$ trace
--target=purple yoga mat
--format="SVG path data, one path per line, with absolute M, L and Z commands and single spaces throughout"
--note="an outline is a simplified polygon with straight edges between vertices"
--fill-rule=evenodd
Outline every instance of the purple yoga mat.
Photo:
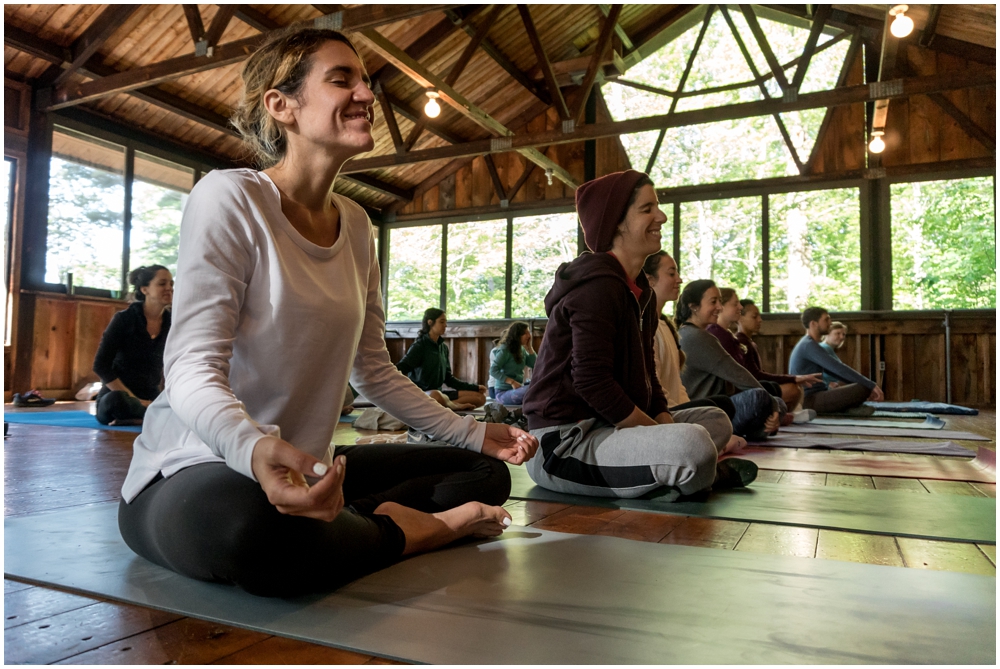
M 818 437 L 780 434 L 762 441 L 750 442 L 750 445 L 791 448 L 827 448 L 837 450 L 852 450 L 953 456 L 976 457 L 976 452 L 949 441 L 905 441 L 842 439 L 834 437 Z M 788 428 L 782 428 L 782 432 L 786 432 Z
M 781 432 L 791 434 L 828 434 L 862 436 L 902 437 L 940 440 L 944 439 L 961 440 L 991 441 L 990 438 L 969 432 L 945 430 L 910 429 L 902 428 L 880 428 L 874 426 L 870 427 L 838 425 L 822 425 L 808 423 L 804 424 L 796 424 L 780 428 Z

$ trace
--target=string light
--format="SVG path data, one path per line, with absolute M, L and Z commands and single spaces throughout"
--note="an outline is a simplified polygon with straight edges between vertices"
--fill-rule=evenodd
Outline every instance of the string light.
M 879 154 L 883 152 L 885 148 L 885 143 L 883 139 L 884 131 L 880 130 L 873 130 L 871 133 L 872 138 L 869 145 L 869 150 L 875 154 Z
M 904 14 L 909 9 L 908 5 L 897 5 L 890 10 L 889 14 L 895 17 L 890 26 L 890 31 L 892 35 L 898 38 L 903 38 L 909 35 L 914 30 L 914 23 L 912 19 Z
M 425 103 L 424 112 L 430 118 L 437 118 L 441 112 L 441 108 L 437 100 L 439 98 L 439 94 L 435 89 L 431 89 L 424 92 L 428 98 L 426 105 Z

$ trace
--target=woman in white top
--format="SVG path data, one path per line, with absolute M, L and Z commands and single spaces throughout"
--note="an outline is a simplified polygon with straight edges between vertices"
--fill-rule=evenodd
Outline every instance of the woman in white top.
M 534 456 L 538 441 L 514 427 L 459 418 L 430 399 L 392 366 L 384 343 L 384 319 L 371 223 L 359 205 L 331 191 L 339 170 L 350 157 L 372 149 L 373 97 L 362 61 L 348 38 L 332 30 L 303 30 L 270 40 L 249 59 L 242 73 L 245 89 L 233 121 L 266 170 L 228 170 L 209 173 L 192 191 L 183 216 L 172 330 L 165 353 L 165 390 L 149 407 L 124 487 L 118 522 L 126 543 L 140 556 L 190 577 L 235 584 L 257 595 L 288 596 L 330 589 L 399 560 L 403 555 L 433 549 L 466 535 L 498 535 L 511 520 L 500 506 L 509 494 L 510 478 L 503 461 L 518 465 Z M 349 380 L 366 398 L 444 444 L 329 447 Z
M 679 339 L 675 326 L 663 312 L 666 303 L 677 300 L 683 282 L 679 274 L 676 262 L 666 251 L 662 250 L 647 257 L 643 269 L 656 296 L 656 307 L 659 318 L 654 344 L 654 362 L 658 379 L 667 397 L 668 405 L 671 411 L 708 406 L 716 406 L 724 410 L 732 421 L 735 414 L 735 405 L 725 394 L 691 401 L 679 375 L 684 363 L 684 355 L 679 348 Z M 735 442 L 738 438 L 726 448 L 731 450 L 739 445 Z

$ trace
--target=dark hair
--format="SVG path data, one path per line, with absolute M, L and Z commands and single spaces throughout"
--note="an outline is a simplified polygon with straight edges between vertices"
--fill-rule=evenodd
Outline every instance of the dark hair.
M 529 331 L 529 325 L 521 321 L 515 321 L 507 327 L 501 335 L 498 344 L 501 348 L 505 346 L 517 363 L 523 363 L 523 350 L 520 341 L 521 337 Z
M 433 324 L 441 316 L 445 314 L 443 310 L 436 308 L 429 308 L 424 312 L 420 330 L 420 334 L 428 334 L 432 325 L 428 325 L 428 320 Z
M 700 304 L 707 290 L 716 286 L 715 282 L 710 279 L 691 281 L 685 286 L 676 303 L 676 315 L 675 319 L 677 323 L 683 324 L 689 320 L 692 314 L 690 305 L 695 304 Z
M 739 301 L 741 306 L 744 309 L 750 306 L 755 306 L 756 308 L 756 305 L 754 301 L 750 299 L 743 299 Z
M 641 188 L 648 185 L 651 186 L 655 186 L 655 185 L 651 178 L 644 173 L 638 180 L 635 185 L 625 208 L 626 212 L 635 202 Z
M 132 294 L 133 301 L 141 302 L 145 302 L 145 294 L 142 293 L 141 288 L 149 285 L 160 270 L 170 270 L 162 265 L 151 265 L 149 266 L 141 266 L 131 271 L 128 276 L 128 283 L 135 288 Z
M 668 255 L 667 252 L 661 249 L 647 257 L 643 265 L 643 272 L 649 277 L 657 276 L 662 258 Z
M 819 307 L 809 307 L 802 312 L 801 320 L 804 328 L 808 330 L 810 322 L 819 321 L 822 316 L 828 312 L 825 308 Z

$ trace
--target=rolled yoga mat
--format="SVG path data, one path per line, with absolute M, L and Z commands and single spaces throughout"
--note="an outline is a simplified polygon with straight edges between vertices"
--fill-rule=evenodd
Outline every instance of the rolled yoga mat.
M 512 480 L 511 499 L 544 501 L 583 506 L 592 506 L 744 521 L 931 539 L 978 543 L 996 543 L 996 500 L 991 498 L 941 494 L 920 495 L 909 492 L 847 488 L 754 483 L 746 488 L 710 493 L 706 501 L 667 501 L 666 490 L 636 499 L 594 497 L 553 492 L 535 485 L 524 468 L 508 466 Z
M 841 438 L 825 436 L 807 436 L 792 434 L 785 434 L 786 427 L 776 436 L 767 438 L 763 441 L 749 442 L 753 445 L 788 448 L 825 448 L 835 450 L 851 450 L 965 457 L 972 458 L 977 454 L 973 451 L 949 441 L 935 442 L 924 440 L 869 440 L 853 438 Z
M 979 411 L 977 409 L 937 402 L 927 402 L 915 400 L 908 402 L 865 402 L 865 405 L 873 407 L 877 410 L 893 411 L 900 412 L 923 412 L 936 414 L 967 415 L 978 415 Z
M 586 536 L 515 527 L 496 540 L 467 544 L 411 558 L 354 582 L 331 594 L 288 600 L 253 597 L 231 586 L 189 580 L 133 555 L 118 536 L 115 503 L 5 520 L 5 574 L 16 578 L 266 633 L 412 662 L 451 664 L 810 664 L 995 663 L 995 577 L 650 543 L 610 537 Z M 7 645 L 5 662 L 31 661 Z
M 906 429 L 940 430 L 945 427 L 945 421 L 937 417 L 928 415 L 922 422 L 915 420 L 898 421 L 877 419 L 873 417 L 869 418 L 841 418 L 819 417 L 813 419 L 806 424 L 811 425 L 842 426 L 875 427 L 885 429 L 901 428 Z
M 838 425 L 824 425 L 811 423 L 795 424 L 779 428 L 781 433 L 798 434 L 831 434 L 861 436 L 874 436 L 962 440 L 991 441 L 991 438 L 965 431 L 892 428 L 885 428 L 870 426 Z M 876 424 L 873 420 L 872 425 Z
M 755 446 L 745 448 L 732 456 L 750 460 L 763 469 L 888 477 L 897 477 L 996 483 L 996 453 L 980 446 L 976 459 L 971 460 L 961 460 L 953 458 L 904 457 L 894 454 L 855 454 L 818 451 L 777 449 Z

